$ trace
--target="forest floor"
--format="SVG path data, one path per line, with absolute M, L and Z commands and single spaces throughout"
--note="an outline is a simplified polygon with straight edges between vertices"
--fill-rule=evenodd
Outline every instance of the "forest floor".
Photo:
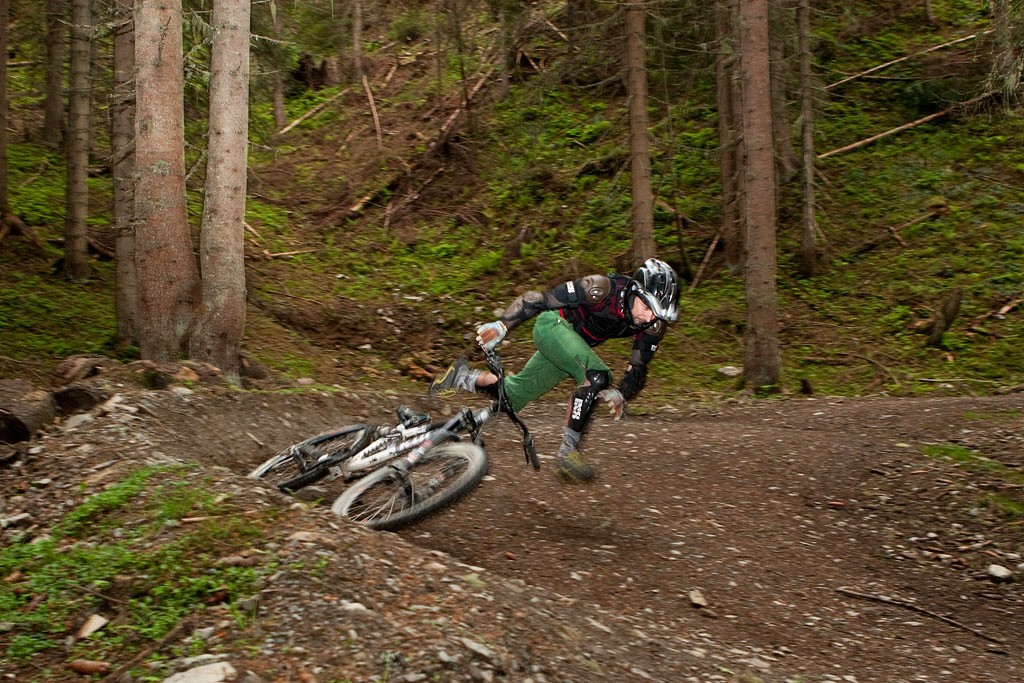
M 439 414 L 455 403 L 426 400 L 420 383 L 410 390 L 382 379 L 376 386 L 354 383 L 330 392 L 145 391 L 124 389 L 123 404 L 140 410 L 117 410 L 48 435 L 0 466 L 4 518 L 25 511 L 39 529 L 51 527 L 87 482 L 121 466 L 168 459 L 199 462 L 195 476 L 214 481 L 236 506 L 267 524 L 265 538 L 251 553 L 324 559 L 317 574 L 281 571 L 261 593 L 257 618 L 244 626 L 210 612 L 159 647 L 167 652 L 203 627 L 220 629 L 206 648 L 250 681 L 634 681 L 794 681 L 1009 683 L 1024 679 L 1024 527 L 1006 506 L 1024 500 L 1024 396 L 913 398 L 800 398 L 694 405 L 647 405 L 647 413 L 616 422 L 596 416 L 585 451 L 601 473 L 592 485 L 565 485 L 554 476 L 548 457 L 539 473 L 526 466 L 514 426 L 501 419 L 487 428 L 491 470 L 485 482 L 453 508 L 396 534 L 369 531 L 333 519 L 325 506 L 305 506 L 243 478 L 254 465 L 291 441 L 343 423 L 388 421 L 398 401 Z M 544 455 L 557 443 L 563 409 L 557 402 L 539 402 L 523 412 Z M 0 665 L 0 674 L 30 681 L 37 670 L 65 671 L 58 651 L 55 661 Z M 967 463 L 925 454 L 932 447 L 985 456 Z M 992 575 L 992 564 L 1013 572 L 1008 580 Z

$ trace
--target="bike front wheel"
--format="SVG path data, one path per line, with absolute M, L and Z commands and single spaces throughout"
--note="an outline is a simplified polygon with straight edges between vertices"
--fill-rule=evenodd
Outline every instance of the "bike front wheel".
M 294 493 L 323 479 L 330 474 L 329 464 L 364 447 L 369 441 L 371 430 L 366 424 L 356 424 L 329 431 L 290 446 L 269 458 L 248 474 L 248 478 L 259 479 L 284 492 Z
M 381 467 L 350 485 L 334 502 L 331 510 L 337 515 L 373 529 L 394 530 L 416 522 L 450 505 L 478 485 L 488 470 L 489 461 L 483 449 L 476 444 L 465 442 L 452 442 L 434 447 L 412 466 L 406 466 L 403 461 Z

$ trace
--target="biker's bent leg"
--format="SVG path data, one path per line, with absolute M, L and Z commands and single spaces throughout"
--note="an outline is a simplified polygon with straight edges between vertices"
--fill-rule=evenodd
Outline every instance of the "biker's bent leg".
M 547 393 L 566 377 L 572 376 L 578 386 L 587 382 L 585 373 L 588 368 L 609 370 L 586 343 L 556 311 L 545 311 L 538 315 L 534 323 L 533 336 L 536 351 L 521 371 L 506 378 L 505 387 L 514 409 L 518 411 L 526 405 Z
M 596 402 L 598 393 L 611 384 L 611 372 L 591 348 L 560 315 L 551 310 L 538 315 L 534 328 L 534 342 L 538 350 L 520 373 L 506 380 L 506 387 L 516 409 L 550 390 L 563 378 L 571 375 L 578 386 L 571 397 L 558 455 L 564 456 L 577 448 Z

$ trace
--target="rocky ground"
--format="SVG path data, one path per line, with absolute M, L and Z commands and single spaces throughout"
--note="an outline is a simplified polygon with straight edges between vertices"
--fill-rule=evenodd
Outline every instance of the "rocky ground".
M 210 609 L 188 620 L 151 651 L 160 654 L 189 639 L 203 642 L 199 659 L 173 659 L 150 680 L 160 680 L 178 670 L 221 667 L 218 680 L 330 682 L 378 681 L 792 681 L 1008 683 L 1024 679 L 1024 524 L 1005 507 L 1024 500 L 1019 474 L 1024 463 L 1024 396 L 836 399 L 824 397 L 694 406 L 655 406 L 618 424 L 598 416 L 586 452 L 602 474 L 592 486 L 565 486 L 545 467 L 537 473 L 525 465 L 515 429 L 504 420 L 487 427 L 492 469 L 484 484 L 451 510 L 396 534 L 372 532 L 332 518 L 327 507 L 306 506 L 243 478 L 248 469 L 291 441 L 346 422 L 388 420 L 400 394 L 363 385 L 330 393 L 232 392 L 208 388 L 147 391 L 114 386 L 121 399 L 57 426 L 41 439 L 5 451 L 0 473 L 4 534 L 43 533 L 74 503 L 140 462 L 195 461 L 201 465 L 186 476 L 214 482 L 240 514 L 268 520 L 264 540 L 243 553 L 247 559 L 321 557 L 317 574 L 281 569 L 252 600 L 256 621 L 241 626 L 223 609 Z M 545 402 L 523 411 L 543 454 L 553 450 L 563 406 Z M 7 680 L 85 680 L 57 662 L 0 665 Z M 988 458 L 972 468 L 923 453 L 929 445 L 960 445 Z M 416 398 L 413 407 L 450 410 L 452 405 Z M 37 678 L 47 665 L 62 676 Z

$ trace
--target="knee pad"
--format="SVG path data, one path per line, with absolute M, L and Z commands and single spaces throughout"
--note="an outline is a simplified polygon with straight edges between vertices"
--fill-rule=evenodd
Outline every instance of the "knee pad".
M 604 370 L 587 370 L 584 375 L 589 383 L 578 387 L 571 396 L 569 408 L 569 417 L 567 426 L 577 432 L 583 432 L 588 422 L 594 406 L 598 399 L 598 394 L 611 383 L 611 372 Z
M 595 388 L 598 392 L 608 387 L 612 381 L 611 372 L 607 370 L 588 369 L 585 373 L 585 376 L 591 386 Z

